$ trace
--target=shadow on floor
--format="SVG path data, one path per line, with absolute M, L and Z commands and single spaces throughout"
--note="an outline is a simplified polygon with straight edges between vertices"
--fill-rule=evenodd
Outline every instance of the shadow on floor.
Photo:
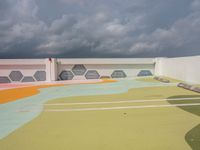
M 185 139 L 186 141 L 190 146 L 193 150 L 200 150 L 200 124 L 199 124 L 196 126 L 188 132 L 187 133 L 185 136 Z M 185 106 L 180 106 L 179 108 L 184 110 L 185 111 L 189 112 L 195 115 L 200 116 L 200 106 L 189 106 L 183 107 Z M 167 101 L 171 104 L 179 104 L 200 103 L 200 99 L 198 99 L 196 100 L 177 101 Z M 190 95 L 184 96 L 186 95 L 180 95 L 178 96 L 168 97 L 168 99 L 181 98 L 188 98 L 186 97 L 191 98 L 200 97 L 200 95 L 198 96 Z

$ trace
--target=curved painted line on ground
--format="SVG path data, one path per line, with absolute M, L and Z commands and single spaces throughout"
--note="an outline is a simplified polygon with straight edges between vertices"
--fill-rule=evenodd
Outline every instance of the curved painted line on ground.
M 111 101 L 95 102 L 84 102 L 68 103 L 56 103 L 44 104 L 44 106 L 56 106 L 71 105 L 91 105 L 106 104 L 116 104 L 123 103 L 121 104 L 126 103 L 138 103 L 151 102 L 155 102 L 170 101 L 183 101 L 196 100 L 200 100 L 200 97 L 196 97 L 198 98 L 184 98 L 168 99 L 150 99 L 146 100 L 142 99 L 138 100 L 127 100 Z
M 110 94 L 123 93 L 128 91 L 129 89 L 134 88 L 150 87 L 159 86 L 167 86 L 171 84 L 153 83 L 148 83 L 144 82 L 136 81 L 132 79 L 126 79 L 122 80 L 119 80 L 118 82 L 102 84 L 90 84 L 70 85 L 58 87 L 51 87 L 40 89 L 40 93 L 36 95 L 29 97 L 24 98 L 10 103 L 2 104 L 0 106 L 0 121 L 1 119 L 0 128 L 0 139 L 4 138 L 17 129 L 30 121 L 35 118 L 42 112 L 43 108 L 42 104 L 43 104 L 50 100 L 65 97 L 93 95 L 103 95 Z M 36 109 L 40 111 L 34 112 L 19 112 L 18 110 L 23 109 L 21 108 L 26 108 L 27 110 L 31 110 Z M 32 104 L 34 105 L 29 105 Z
M 166 105 L 168 104 L 160 105 L 147 105 L 131 106 L 121 106 L 115 107 L 117 106 L 111 107 L 103 107 L 81 108 L 72 108 L 56 109 L 44 109 L 43 112 L 74 112 L 79 111 L 77 112 L 84 111 L 97 111 L 112 110 L 116 110 L 133 109 L 137 109 L 154 108 L 158 108 L 175 107 L 181 107 L 196 106 L 200 106 L 200 103 L 191 103 L 189 104 L 170 104 Z M 36 112 L 41 110 L 21 110 L 18 112 Z

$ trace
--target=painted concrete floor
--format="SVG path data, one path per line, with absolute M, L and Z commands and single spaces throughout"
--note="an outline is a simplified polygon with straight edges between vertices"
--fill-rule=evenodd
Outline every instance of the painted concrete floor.
M 90 81 L 90 83 L 78 84 L 60 82 L 52 84 L 32 85 L 28 85 L 20 87 L 18 85 L 8 89 L 8 84 L 3 90 L 3 84 L 0 93 L 0 150 L 30 150 L 34 149 L 43 150 L 56 150 L 54 149 L 64 150 L 68 149 L 73 150 L 92 150 L 96 149 L 103 150 L 128 150 L 137 149 L 144 150 L 151 149 L 158 150 L 179 149 L 184 150 L 192 149 L 197 150 L 200 146 L 200 94 L 175 87 L 178 81 L 174 80 L 169 84 L 161 83 L 156 81 L 151 78 L 143 78 L 139 79 L 106 80 L 100 81 Z

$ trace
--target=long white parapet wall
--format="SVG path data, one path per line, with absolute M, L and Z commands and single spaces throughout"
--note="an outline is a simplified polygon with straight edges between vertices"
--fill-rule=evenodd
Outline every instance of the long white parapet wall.
M 155 63 L 156 61 L 155 71 L 155 75 L 166 76 L 177 79 L 182 80 L 189 83 L 200 84 L 200 56 L 195 56 L 191 57 L 187 57 L 171 58 L 156 58 Z
M 171 58 L 137 58 L 109 59 L 58 59 L 54 58 L 40 59 L 0 59 L 0 83 L 6 83 L 33 82 L 46 81 L 48 82 L 60 80 L 85 80 L 90 79 L 113 78 L 140 77 L 156 75 L 161 76 L 166 76 L 182 80 L 193 83 L 200 83 L 200 72 L 197 67 L 200 66 L 200 55 L 195 57 Z

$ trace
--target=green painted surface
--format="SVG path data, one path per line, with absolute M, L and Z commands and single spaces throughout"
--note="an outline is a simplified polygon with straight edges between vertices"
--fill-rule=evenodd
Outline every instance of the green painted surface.
M 132 109 L 116 110 L 72 112 L 42 112 L 40 116 L 28 123 L 0 141 L 0 149 L 11 150 L 56 150 L 54 149 L 63 150 L 131 150 L 135 149 L 138 150 L 167 150 L 171 149 L 176 150 L 189 150 L 191 148 L 185 140 L 185 136 L 187 132 L 199 124 L 200 120 L 199 116 L 184 110 L 177 107 L 170 107 L 166 108 L 152 108 Z M 145 88 L 132 89 L 125 93 L 94 96 L 88 96 L 70 97 L 55 99 L 48 102 L 48 104 L 78 102 L 94 102 L 115 101 L 144 99 L 146 100 L 167 98 L 177 96 L 185 97 L 190 96 L 200 96 L 200 94 L 175 87 L 151 87 Z M 160 102 L 147 102 L 139 104 L 138 103 L 99 105 L 95 104 L 89 106 L 85 105 L 75 106 L 70 106 L 71 107 L 81 108 L 96 107 L 105 107 L 147 105 L 170 104 L 166 101 Z M 59 109 L 68 108 L 69 106 L 44 106 L 44 110 L 54 108 Z M 190 107 L 191 109 L 195 108 L 200 109 L 200 106 Z M 186 103 L 185 101 L 181 101 L 178 103 Z M 194 101 L 197 103 L 200 101 L 196 100 Z M 188 109 L 189 107 L 183 107 Z
M 193 150 L 199 150 L 200 146 L 200 124 L 199 124 L 196 126 L 186 134 L 185 138 L 186 140 Z
M 194 150 L 199 150 L 200 148 L 200 124 L 199 124 L 193 128 L 186 134 L 185 138 L 187 142 L 191 147 Z M 190 107 L 178 107 L 180 108 L 195 115 L 200 116 L 200 106 L 194 106 Z M 182 101 L 182 103 L 195 103 L 200 102 L 200 98 L 199 100 L 190 100 L 189 102 L 187 101 Z M 176 96 L 172 97 L 169 98 L 177 98 L 186 97 L 184 96 Z M 175 104 L 178 102 L 176 101 L 169 101 L 169 103 Z M 197 96 L 191 95 L 186 96 L 189 97 L 195 97 Z

